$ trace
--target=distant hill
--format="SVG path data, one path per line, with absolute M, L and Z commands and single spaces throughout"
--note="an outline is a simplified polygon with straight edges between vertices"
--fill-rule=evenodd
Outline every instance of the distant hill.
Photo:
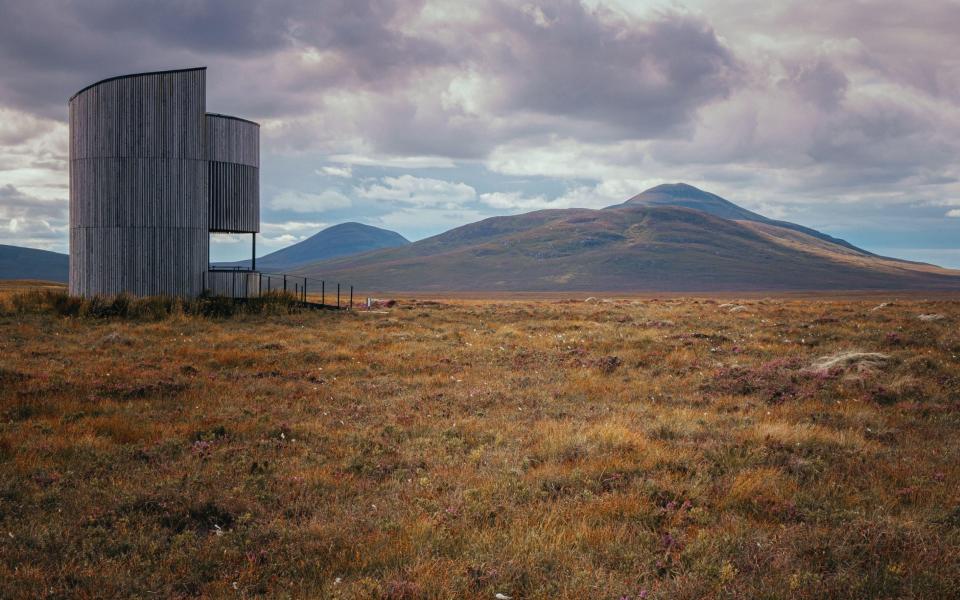
M 69 265 L 69 257 L 65 254 L 44 250 L 0 244 L 0 279 L 25 279 L 61 282 L 66 283 L 68 279 Z
M 671 206 L 688 208 L 705 212 L 729 220 L 739 220 L 770 224 L 797 231 L 868 254 L 865 250 L 857 248 L 845 241 L 804 226 L 785 221 L 775 220 L 743 208 L 717 195 L 683 183 L 658 185 L 629 199 L 623 204 L 612 207 L 627 205 L 636 206 Z
M 256 262 L 257 269 L 266 272 L 285 272 L 309 263 L 386 248 L 394 248 L 410 244 L 409 240 L 395 232 L 355 222 L 348 222 L 329 227 L 300 242 L 258 258 Z M 238 266 L 242 265 L 249 266 L 249 260 L 229 263 L 218 263 L 218 265 Z
M 796 224 L 772 220 L 742 208 L 722 198 L 683 184 L 654 187 L 622 204 L 598 210 L 584 209 L 543 210 L 519 215 L 485 219 L 406 246 L 307 264 L 295 271 L 302 274 L 349 282 L 365 290 L 414 291 L 709 291 L 871 289 L 960 289 L 960 272 L 878 256 L 836 238 Z

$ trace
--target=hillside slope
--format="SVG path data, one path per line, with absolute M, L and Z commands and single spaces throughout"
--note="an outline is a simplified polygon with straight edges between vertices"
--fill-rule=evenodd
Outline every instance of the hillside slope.
M 66 254 L 31 248 L 0 244 L 0 279 L 25 279 L 61 282 L 67 282 L 69 269 L 69 258 Z
M 679 291 L 742 290 L 960 288 L 960 273 L 876 257 L 774 225 L 725 220 L 690 208 L 627 206 L 615 209 L 543 211 L 526 215 L 489 219 L 405 247 L 309 265 L 300 272 L 313 276 L 339 279 L 367 289 L 402 291 L 443 291 L 670 290 Z
M 413 291 L 553 291 L 573 290 L 646 291 L 890 289 L 960 289 L 960 272 L 880 257 L 809 228 L 767 219 L 712 195 L 693 207 L 672 205 L 656 199 L 653 188 L 643 199 L 599 210 L 581 209 L 543 210 L 515 216 L 488 218 L 406 246 L 306 265 L 297 271 L 306 275 L 350 282 L 366 290 Z M 681 201 L 691 201 L 687 189 Z
M 264 271 L 285 272 L 308 263 L 367 252 L 373 250 L 403 246 L 410 243 L 407 239 L 395 232 L 355 222 L 348 222 L 329 227 L 300 242 L 266 255 L 257 259 L 257 269 Z M 229 263 L 217 263 L 232 266 L 249 265 L 249 260 Z
M 725 219 L 754 222 L 775 225 L 796 231 L 867 254 L 872 254 L 843 240 L 804 226 L 785 221 L 771 219 L 752 211 L 743 208 L 717 195 L 683 183 L 658 185 L 629 199 L 623 204 L 612 207 L 628 205 L 635 206 L 671 206 L 688 208 L 705 212 Z

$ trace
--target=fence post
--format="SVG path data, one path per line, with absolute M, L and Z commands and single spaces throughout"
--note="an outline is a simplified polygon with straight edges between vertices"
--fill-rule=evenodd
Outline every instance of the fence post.
M 235 269 L 232 273 L 232 298 L 237 298 L 236 289 L 236 273 Z
M 338 281 L 337 286 L 337 307 L 339 310 L 340 306 L 340 284 Z
M 349 307 L 351 311 L 353 307 L 353 287 L 351 284 L 350 289 L 350 294 Z
M 285 273 L 283 276 L 283 290 L 286 294 L 287 290 L 287 276 Z
M 267 288 L 268 295 L 271 291 L 271 276 L 269 275 L 267 275 L 267 282 L 268 284 L 267 286 L 268 290 Z
M 258 280 L 258 291 L 257 295 L 258 297 L 262 297 L 263 293 L 262 286 L 262 274 L 257 274 Z

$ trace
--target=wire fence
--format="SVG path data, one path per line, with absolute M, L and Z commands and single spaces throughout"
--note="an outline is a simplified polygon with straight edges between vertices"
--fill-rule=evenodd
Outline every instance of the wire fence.
M 337 282 L 328 282 L 322 279 L 283 273 L 271 273 L 255 271 L 242 267 L 211 265 L 208 270 L 204 287 L 213 294 L 239 298 L 251 298 L 279 292 L 290 294 L 303 303 L 323 306 L 349 309 L 353 309 L 354 289 L 352 285 L 347 286 Z

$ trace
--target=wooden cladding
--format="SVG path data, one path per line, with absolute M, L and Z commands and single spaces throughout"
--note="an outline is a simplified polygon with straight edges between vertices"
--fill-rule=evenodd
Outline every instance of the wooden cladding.
M 209 231 L 220 232 L 251 233 L 259 231 L 259 170 L 255 167 L 244 165 L 214 161 L 210 161 L 208 174 L 209 186 Z
M 78 92 L 69 102 L 70 204 L 70 293 L 87 296 L 120 294 L 193 296 L 201 293 L 207 282 L 210 231 L 255 232 L 259 230 L 259 125 L 241 119 L 206 113 L 205 67 L 118 77 L 98 82 Z
M 207 143 L 210 231 L 224 232 L 251 233 L 259 231 L 259 127 L 256 123 L 222 115 L 208 114 L 206 118 L 207 130 Z
M 140 296 L 157 295 L 188 296 L 198 295 L 203 289 L 203 278 L 208 262 L 209 232 L 195 228 L 136 227 L 78 227 L 70 230 L 70 247 L 71 255 L 69 276 L 71 293 L 83 295 L 113 295 L 124 292 Z
M 207 146 L 206 158 L 211 161 L 215 161 L 240 164 L 259 168 L 259 125 L 250 121 L 213 113 L 207 113 L 206 118 L 207 136 L 206 140 Z
M 88 158 L 71 160 L 70 181 L 71 198 L 70 209 L 71 227 L 177 227 L 194 228 L 207 231 L 207 208 L 204 200 L 207 194 L 208 181 L 207 162 L 197 160 L 146 158 Z
M 70 99 L 70 159 L 112 157 L 145 157 L 205 159 L 204 123 L 205 119 L 205 68 L 180 71 L 144 74 L 107 80 L 86 89 Z

